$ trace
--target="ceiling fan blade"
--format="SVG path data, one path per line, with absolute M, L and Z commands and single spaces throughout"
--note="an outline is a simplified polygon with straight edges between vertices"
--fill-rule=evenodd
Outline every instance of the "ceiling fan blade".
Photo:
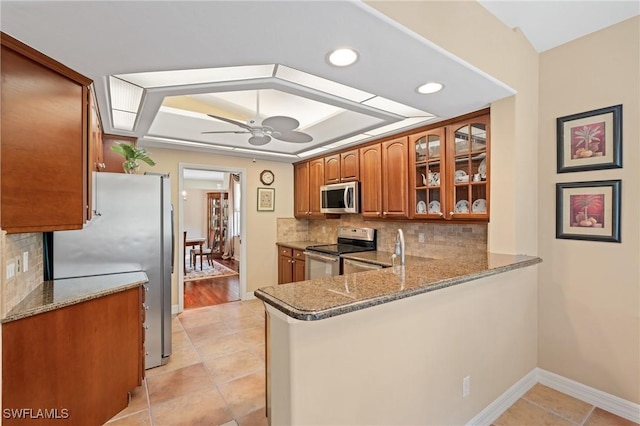
M 262 121 L 262 126 L 270 127 L 276 131 L 281 133 L 285 133 L 293 130 L 299 127 L 300 124 L 299 121 L 294 118 L 285 116 L 273 116 L 269 117 Z
M 310 142 L 314 139 L 310 135 L 302 132 L 296 131 L 289 131 L 287 132 L 279 132 L 279 134 L 273 134 L 273 137 L 276 139 L 288 142 L 303 143 Z
M 201 134 L 247 134 L 251 132 L 246 131 L 208 131 L 206 132 L 201 132 Z
M 209 116 L 213 118 L 233 124 L 241 127 L 247 130 L 252 130 L 252 127 L 244 123 L 234 120 L 223 117 L 217 116 L 210 114 L 206 114 Z
M 250 137 L 248 141 L 250 145 L 259 146 L 264 145 L 270 142 L 271 138 L 271 137 L 267 135 L 262 135 L 264 136 L 254 136 Z

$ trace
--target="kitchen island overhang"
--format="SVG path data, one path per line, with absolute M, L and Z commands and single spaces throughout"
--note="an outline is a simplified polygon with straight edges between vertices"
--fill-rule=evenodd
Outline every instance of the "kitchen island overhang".
M 294 319 L 306 321 L 320 320 L 413 296 L 477 280 L 481 278 L 535 265 L 542 261 L 539 257 L 522 255 L 513 255 L 474 251 L 461 253 L 459 257 L 440 259 L 411 257 L 413 261 L 403 266 L 394 266 L 374 271 L 303 281 L 258 289 L 254 293 L 257 298 Z

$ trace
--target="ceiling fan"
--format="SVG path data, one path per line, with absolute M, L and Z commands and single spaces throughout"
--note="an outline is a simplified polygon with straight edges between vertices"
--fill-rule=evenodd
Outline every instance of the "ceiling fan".
M 270 142 L 272 138 L 287 142 L 302 143 L 311 142 L 313 139 L 310 135 L 296 130 L 300 125 L 299 121 L 294 118 L 285 116 L 274 116 L 266 118 L 258 126 L 259 118 L 259 90 L 256 99 L 256 116 L 245 123 L 224 117 L 208 114 L 210 117 L 236 125 L 244 129 L 244 131 L 215 131 L 201 132 L 204 134 L 226 133 L 237 134 L 252 134 L 248 141 L 252 145 L 257 146 L 264 145 Z

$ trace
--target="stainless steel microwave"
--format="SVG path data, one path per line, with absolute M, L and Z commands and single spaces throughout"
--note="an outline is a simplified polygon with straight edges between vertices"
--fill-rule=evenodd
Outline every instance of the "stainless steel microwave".
M 321 213 L 336 213 L 340 214 L 351 213 L 359 213 L 359 182 L 348 182 L 342 183 L 325 185 L 320 187 L 320 193 Z

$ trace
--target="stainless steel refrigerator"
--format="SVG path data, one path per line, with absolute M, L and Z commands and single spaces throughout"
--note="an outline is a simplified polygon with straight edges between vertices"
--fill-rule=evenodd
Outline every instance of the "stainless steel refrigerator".
M 171 203 L 170 180 L 168 176 L 155 174 L 139 175 L 93 172 L 94 217 L 80 230 L 53 232 L 53 279 L 99 275 L 143 270 L 148 277 L 145 305 L 146 312 L 145 329 L 146 368 L 152 368 L 166 363 L 171 353 L 171 279 L 174 246 L 173 213 Z

